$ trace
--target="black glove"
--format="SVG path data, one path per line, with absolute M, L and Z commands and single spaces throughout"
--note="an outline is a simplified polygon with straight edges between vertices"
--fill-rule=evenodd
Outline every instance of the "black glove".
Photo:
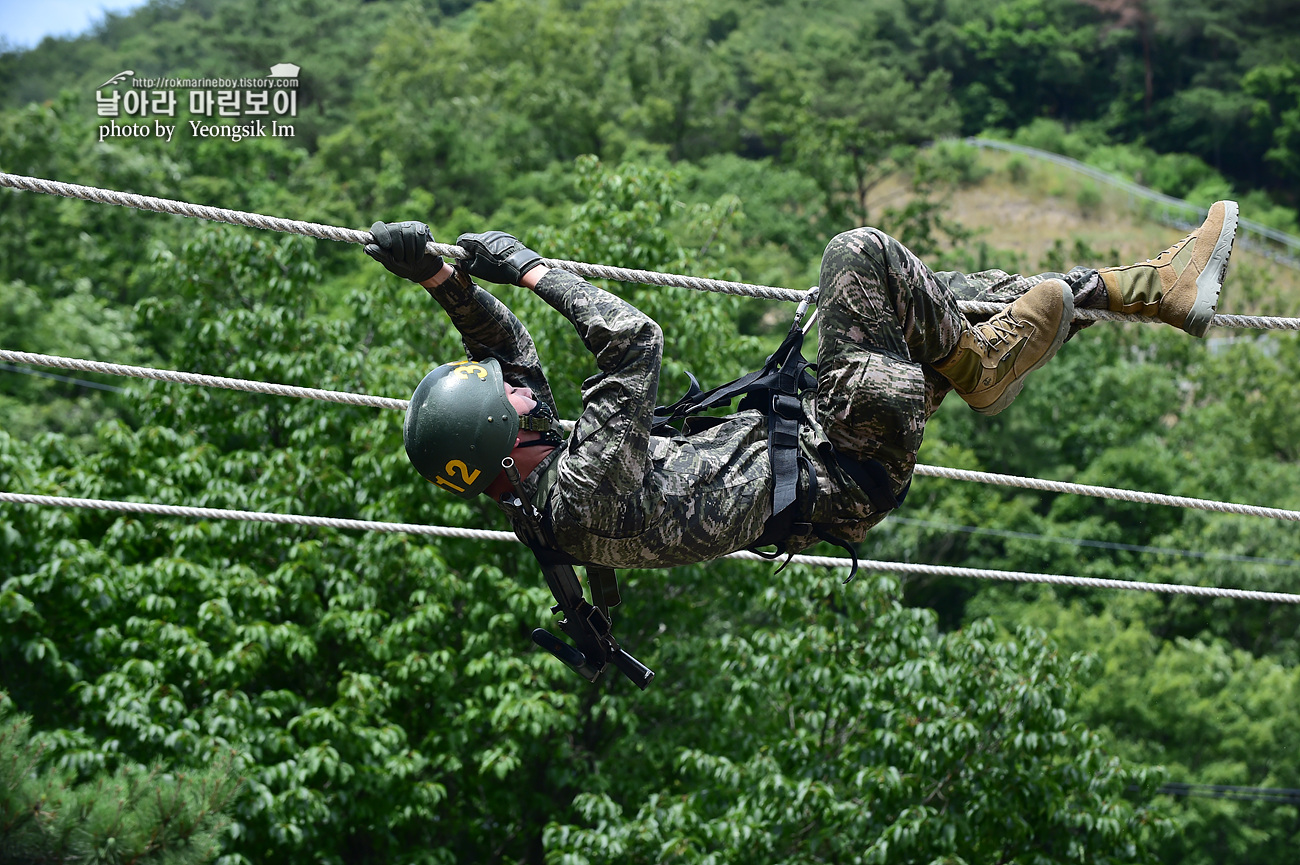
M 377 222 L 372 225 L 371 232 L 375 239 L 375 243 L 364 245 L 364 252 L 382 264 L 395 275 L 419 283 L 426 281 L 435 275 L 443 268 L 444 262 L 441 257 L 426 251 L 426 245 L 433 240 L 429 227 L 418 220 L 396 223 Z
M 460 261 L 459 265 L 474 277 L 498 284 L 517 284 L 524 274 L 542 263 L 542 257 L 526 247 L 512 235 L 498 231 L 490 231 L 485 233 L 460 235 L 457 243 L 469 253 L 469 257 Z

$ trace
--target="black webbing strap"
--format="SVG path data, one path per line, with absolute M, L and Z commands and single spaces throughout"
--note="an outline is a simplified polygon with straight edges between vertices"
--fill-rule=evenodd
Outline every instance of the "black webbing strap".
M 589 582 L 598 581 L 600 589 L 592 582 L 593 604 L 586 601 L 580 581 L 569 562 L 573 558 L 558 549 L 548 518 L 534 507 L 511 456 L 502 460 L 502 468 L 514 490 L 514 496 L 501 496 L 500 503 L 511 515 L 516 534 L 530 549 L 539 563 L 546 582 L 556 600 L 552 613 L 564 612 L 565 618 L 557 624 L 577 645 L 570 645 L 543 628 L 534 629 L 532 636 L 534 642 L 589 681 L 595 682 L 610 662 L 643 691 L 654 677 L 654 672 L 622 649 L 612 634 L 608 606 L 618 603 L 617 585 L 611 569 L 595 567 L 589 570 Z
M 686 395 L 671 405 L 657 407 L 652 422 L 652 432 L 660 435 L 678 432 L 671 423 L 713 408 L 728 405 L 738 397 L 742 398 L 739 406 L 741 410 L 756 409 L 762 412 L 768 419 L 768 449 L 773 481 L 773 516 L 782 515 L 795 504 L 798 494 L 799 427 L 804 418 L 800 393 L 815 387 L 815 380 L 809 371 L 810 365 L 801 355 L 804 332 L 795 325 L 761 369 L 704 392 L 693 376 L 689 376 L 691 385 Z
M 767 413 L 769 433 L 768 446 L 773 478 L 773 514 L 780 514 L 795 503 L 798 493 L 798 444 L 799 424 L 804 419 L 800 396 L 802 375 L 809 365 L 803 358 L 800 351 L 804 334 L 797 328 L 793 328 L 782 345 L 785 350 L 783 357 L 780 349 L 772 357 L 779 363 L 773 374 L 770 408 Z
M 620 605 L 621 599 L 617 579 L 614 569 L 590 565 L 586 565 L 586 572 L 587 579 L 590 587 L 593 605 L 601 609 L 607 618 L 613 619 L 609 614 L 609 608 Z
M 736 397 L 746 395 L 755 387 L 756 382 L 768 372 L 766 368 L 752 372 L 733 381 L 716 387 L 706 392 L 702 391 L 695 377 L 688 371 L 687 376 L 691 383 L 687 392 L 681 399 L 669 406 L 656 407 L 652 419 L 652 434 L 668 434 L 671 423 L 710 409 L 730 404 Z
M 612 664 L 644 691 L 654 676 L 654 672 L 622 649 L 612 634 L 608 608 L 620 602 L 616 580 L 612 569 L 588 565 L 587 572 L 594 602 L 588 603 L 572 565 L 579 562 L 570 555 L 553 548 L 549 530 L 544 529 L 535 509 L 523 496 L 517 473 L 510 478 L 518 496 L 514 501 L 502 500 L 501 504 L 520 519 L 512 521 L 518 537 L 527 544 L 539 563 L 546 582 L 556 601 L 552 613 L 564 612 L 565 618 L 558 623 L 561 630 L 573 640 L 575 645 L 570 645 L 543 628 L 534 629 L 532 640 L 589 681 L 596 682 L 608 664 Z
M 803 418 L 800 393 L 815 386 L 815 380 L 808 370 L 811 365 L 801 355 L 804 333 L 797 326 L 792 328 L 776 351 L 769 357 L 761 369 L 707 391 L 702 391 L 696 379 L 688 373 L 691 385 L 686 395 L 671 405 L 656 408 L 652 421 L 652 433 L 661 435 L 677 432 L 672 423 L 713 408 L 728 405 L 740 396 L 740 410 L 755 408 L 768 418 L 768 448 L 773 480 L 773 515 L 781 514 L 794 504 L 798 496 L 799 425 Z
M 850 543 L 832 534 L 827 527 L 806 522 L 812 506 L 798 507 L 799 481 L 799 426 L 805 419 L 800 396 L 817 385 L 811 370 L 816 367 L 803 359 L 801 352 L 804 334 L 797 322 L 774 353 L 766 361 L 763 368 L 704 392 L 695 377 L 687 372 L 691 384 L 686 394 L 672 405 L 656 407 L 652 422 L 652 434 L 666 435 L 679 431 L 672 424 L 704 411 L 726 405 L 741 396 L 739 410 L 758 409 L 768 418 L 768 449 L 773 482 L 773 508 L 762 535 L 754 547 L 775 543 L 779 551 L 774 557 L 784 554 L 785 538 L 811 534 L 851 552 L 856 572 L 856 552 Z M 884 513 L 902 506 L 908 487 L 895 497 L 892 480 L 883 464 L 875 459 L 859 460 L 835 450 L 828 441 L 818 446 L 824 459 L 839 466 L 866 495 L 874 510 Z
M 535 528 L 525 522 L 527 537 L 521 536 L 543 567 L 583 565 L 585 569 L 593 606 L 598 607 L 610 621 L 609 608 L 617 606 L 622 602 L 615 569 L 594 565 L 583 561 L 564 551 L 560 550 L 551 530 L 549 512 L 543 512 Z

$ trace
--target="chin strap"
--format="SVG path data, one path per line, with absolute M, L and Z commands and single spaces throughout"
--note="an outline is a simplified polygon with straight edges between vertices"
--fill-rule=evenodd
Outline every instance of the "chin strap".
M 539 401 L 532 410 L 525 414 L 519 416 L 519 429 L 543 433 L 543 437 L 537 441 L 526 443 L 519 446 L 546 444 L 559 444 L 562 440 L 562 436 L 559 430 L 557 418 L 549 407 Z

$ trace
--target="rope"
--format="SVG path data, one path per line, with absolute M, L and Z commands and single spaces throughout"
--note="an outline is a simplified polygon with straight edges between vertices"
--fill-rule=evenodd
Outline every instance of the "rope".
M 1259 801 L 1300 803 L 1300 789 L 1253 786 L 1227 785 L 1219 785 L 1196 783 L 1168 782 L 1159 787 L 1158 793 L 1173 796 L 1198 796 L 1229 799 L 1235 801 Z M 1128 789 L 1137 789 L 1135 785 Z
M 106 363 L 0 349 L 0 361 L 34 364 L 72 370 L 136 377 L 182 384 L 215 387 L 265 394 L 313 399 L 357 406 L 407 410 L 408 400 L 166 370 Z M 918 464 L 913 473 L 919 476 L 1023 488 L 1046 492 L 1083 495 L 1115 500 L 1300 522 L 1300 511 L 1264 507 L 1212 500 L 1024 477 Z M 561 421 L 566 430 L 572 427 L 572 421 Z
M 1147 504 L 1155 504 L 1214 512 L 1236 514 L 1300 522 L 1300 511 L 1264 507 L 1195 498 L 1031 478 L 918 464 L 914 473 L 921 476 L 1016 487 L 1048 492 L 1074 494 Z
M 16 189 L 164 213 L 342 242 L 365 244 L 374 242 L 370 232 L 142 195 L 0 172 L 0 185 Z M 561 259 L 542 259 L 547 266 L 560 268 L 585 277 L 662 286 L 670 286 L 791 302 L 803 301 L 806 292 L 777 287 L 593 264 Z M 1300 319 L 1263 316 L 1216 315 L 1211 323 L 1218 327 L 1300 330 Z M 1159 320 L 1153 317 L 1114 313 L 1106 310 L 1076 310 L 1075 319 L 1098 320 L 1160 324 Z M 981 314 L 995 313 L 1005 307 L 1001 304 L 961 301 L 958 305 L 963 312 Z M 460 246 L 431 242 L 427 248 L 436 254 L 460 259 L 467 256 Z
M 254 228 L 296 234 L 334 241 L 364 244 L 374 243 L 374 239 L 370 232 L 179 201 L 0 172 L 0 186 L 187 217 L 197 218 Z M 561 268 L 581 276 L 664 286 L 673 286 L 793 302 L 801 301 L 806 293 L 773 286 L 752 285 L 736 282 L 590 264 L 560 259 L 542 259 L 547 266 Z M 438 255 L 460 259 L 468 256 L 460 246 L 432 242 L 427 248 Z
M 327 528 L 494 541 L 519 541 L 515 535 L 509 532 L 274 513 L 24 494 L 0 492 L 0 502 L 44 506 L 81 508 L 193 519 L 220 519 Z M 1300 595 L 1225 588 L 1106 579 L 868 560 L 859 560 L 860 570 L 924 576 L 946 576 L 1084 587 L 1128 590 L 1218 598 L 1300 604 Z M 832 568 L 851 567 L 849 558 L 797 555 L 792 557 L 793 563 Z M 722 557 L 730 559 L 772 561 L 752 552 L 738 551 Z
M 913 518 L 891 515 L 888 522 L 894 525 L 909 525 L 940 530 L 946 533 L 953 532 L 1013 539 L 1031 540 L 1040 542 L 1138 553 L 1267 566 L 1278 566 L 1292 568 L 1300 567 L 1300 559 L 1286 559 L 1160 547 L 1097 540 L 1072 536 L 1045 535 L 1040 533 L 962 525 L 942 521 Z
M 511 532 L 349 519 L 214 508 L 166 505 L 161 504 L 10 493 L 0 491 L 0 502 L 70 508 L 78 508 L 202 520 L 226 520 L 260 522 L 282 525 L 298 525 L 321 528 L 389 533 L 402 533 L 426 536 L 495 541 L 514 541 L 518 538 Z
M 1216 314 L 1212 320 L 1213 326 L 1228 328 L 1256 329 L 1300 330 L 1300 318 L 1288 318 L 1282 317 Z M 1075 309 L 1074 320 L 1159 324 L 1161 320 L 1153 316 L 1143 316 L 1113 312 L 1109 310 L 1091 309 Z M 1006 304 L 974 301 L 958 301 L 959 308 L 966 314 L 996 314 L 1005 308 Z
M 409 400 L 293 386 L 240 379 L 116 364 L 5 350 L 0 350 L 0 360 L 112 375 L 134 377 L 183 384 L 245 391 L 255 393 L 312 399 L 358 406 L 406 410 Z
M 886 572 L 916 576 L 939 576 L 1072 586 L 1076 587 L 1127 590 L 1171 594 L 1264 601 L 1295 604 L 1300 602 L 1300 595 L 1281 593 L 1176 584 L 1169 584 L 1033 573 L 869 560 L 859 560 L 859 570 Z M 803 564 L 828 567 L 847 567 L 851 563 L 848 559 L 814 556 L 794 556 L 793 561 Z M 733 558 L 763 558 L 751 553 L 740 552 L 729 554 Z
M 77 385 L 83 387 L 113 392 L 124 392 L 124 388 L 67 376 L 60 375 L 4 363 L 0 363 L 0 370 L 28 375 Z

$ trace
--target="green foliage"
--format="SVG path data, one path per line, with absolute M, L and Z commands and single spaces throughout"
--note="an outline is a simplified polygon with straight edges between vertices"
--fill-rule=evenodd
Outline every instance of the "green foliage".
M 965 61 L 959 94 L 966 127 L 974 131 L 990 126 L 1016 126 L 1032 118 L 1045 116 L 1066 119 L 1086 119 L 1100 108 L 1097 87 L 1103 74 L 1096 61 L 1100 33 L 1094 17 L 1082 4 L 1068 0 L 1011 0 L 987 5 L 960 23 L 960 39 Z
M 718 266 L 713 257 L 726 252 L 716 238 L 733 214 L 734 200 L 685 207 L 675 198 L 675 174 L 639 164 L 626 164 L 613 171 L 588 156 L 576 162 L 575 182 L 585 201 L 574 207 L 562 227 L 536 229 L 528 238 L 536 247 L 551 250 L 554 257 L 586 261 L 600 261 L 631 268 L 682 272 L 735 280 L 739 275 Z M 659 389 L 665 395 L 685 390 L 689 383 L 684 374 L 689 369 L 720 384 L 763 362 L 757 343 L 734 336 L 736 315 L 744 301 L 734 296 L 641 286 L 619 286 L 617 292 L 660 323 L 673 350 L 665 360 Z M 559 344 L 539 344 L 539 352 L 548 359 L 548 374 L 576 383 L 594 370 L 591 359 L 568 328 Z M 559 398 L 561 412 L 576 418 L 581 408 L 576 389 Z M 542 301 L 532 297 L 516 305 L 521 312 L 537 309 L 535 320 L 552 313 Z M 702 246 L 698 253 L 678 244 L 694 242 Z M 715 339 L 718 333 L 733 334 L 728 340 Z
M 1256 99 L 1252 107 L 1251 126 L 1268 138 L 1270 146 L 1263 156 L 1279 171 L 1289 178 L 1300 178 L 1300 67 L 1293 63 L 1281 65 L 1260 66 L 1250 70 L 1242 79 L 1243 90 Z
M 837 583 L 821 572 L 728 562 L 627 576 L 617 632 L 660 676 L 644 695 L 619 680 L 590 689 L 527 640 L 551 603 L 524 549 L 245 523 L 208 523 L 9 506 L 0 510 L 0 683 L 31 718 L 40 760 L 15 786 L 101 804 L 165 794 L 194 814 L 213 754 L 228 754 L 243 777 L 221 863 L 506 861 L 1285 862 L 1298 832 L 1294 808 L 1154 797 L 1162 770 L 1178 781 L 1300 786 L 1291 733 L 1300 621 L 1289 608 L 922 580 Z M 989 127 L 1198 202 L 1260 183 L 1241 197 L 1246 215 L 1295 231 L 1296 29 L 1265 1 L 1104 4 L 1054 0 L 837 0 L 816 4 L 616 0 L 381 3 L 352 0 L 167 0 L 107 21 L 95 35 L 0 55 L 0 164 L 7 171 L 363 228 L 376 219 L 426 218 L 443 241 L 464 230 L 509 229 L 548 255 L 806 288 L 827 236 L 874 220 L 945 268 L 1024 270 L 1023 254 L 971 241 L 944 208 L 949 189 L 980 180 L 971 148 L 930 138 Z M 381 272 L 350 245 L 303 241 L 46 196 L 0 192 L 0 346 L 397 396 L 463 347 L 424 293 Z M 112 396 L 6 372 L 0 380 L 0 489 L 475 527 L 504 527 L 493 508 L 435 495 L 405 465 L 396 413 L 152 384 Z M 1197 344 L 1174 332 L 1096 326 L 1076 337 L 1002 416 L 981 420 L 951 399 L 929 426 L 922 461 L 1297 508 L 1300 346 L 1291 336 Z M 864 545 L 877 558 L 1288 591 L 1300 545 L 1285 524 L 925 479 Z M 284 59 L 304 67 L 298 139 L 95 142 L 92 91 L 112 73 L 246 75 Z M 761 335 L 783 329 L 790 307 L 673 289 L 612 285 L 662 323 L 669 342 L 661 392 L 673 398 L 690 370 L 713 384 L 758 365 Z M 578 384 L 595 369 L 569 326 L 528 291 L 498 290 L 533 332 L 565 416 L 578 411 Z M 1065 237 L 1035 265 L 1052 271 L 1116 258 Z M 1226 297 L 1273 304 L 1264 276 L 1237 264 Z
M 1039 601 L 1018 605 L 1018 618 L 1047 628 L 1064 648 L 1095 652 L 1097 667 L 1080 697 L 1079 712 L 1090 725 L 1107 731 L 1128 758 L 1167 766 L 1170 780 L 1208 784 L 1296 787 L 1295 732 L 1284 720 L 1294 714 L 1299 696 L 1296 667 L 1232 649 L 1219 640 L 1159 640 L 1141 622 L 1153 605 L 1141 600 L 1098 616 L 1089 616 L 1078 606 Z M 1293 804 L 1189 798 L 1179 803 L 1176 815 L 1182 830 L 1167 843 L 1167 860 L 1192 863 L 1281 861 L 1290 856 L 1299 817 Z
M 833 62 L 822 62 L 809 69 L 789 69 L 793 58 L 770 54 L 756 59 L 753 73 L 758 90 L 748 112 L 751 125 L 761 124 L 762 136 L 794 166 L 814 180 L 822 191 L 825 225 L 841 229 L 871 222 L 871 194 L 882 181 L 911 165 L 917 145 L 956 131 L 957 113 L 947 94 L 949 75 L 938 70 L 918 81 L 899 69 L 871 58 L 835 52 Z M 850 37 L 849 33 L 818 33 L 820 52 Z M 861 39 L 871 35 L 869 31 L 858 34 Z
M 1156 777 L 1112 761 L 1092 735 L 1068 721 L 1071 667 L 1034 633 L 1000 642 L 984 627 L 940 638 L 927 614 L 898 607 L 892 583 L 838 585 L 793 568 L 754 593 L 754 565 L 720 564 L 630 576 L 619 632 L 662 676 L 645 695 L 619 680 L 593 690 L 528 642 L 528 630 L 546 620 L 547 596 L 524 549 L 241 523 L 196 523 L 17 507 L 5 510 L 0 665 L 18 703 L 33 710 L 56 759 L 87 772 L 165 758 L 175 767 L 193 767 L 215 748 L 233 750 L 247 779 L 223 861 L 467 861 L 500 855 L 533 860 L 590 849 L 594 807 L 627 814 L 602 836 L 655 856 L 641 836 L 651 803 L 687 795 L 689 825 L 718 826 L 730 819 L 718 803 L 760 775 L 768 778 L 748 820 L 767 850 L 872 849 L 885 860 L 927 850 L 977 856 L 984 850 L 1036 848 L 1044 862 L 1145 855 L 1165 825 L 1124 791 Z M 94 455 L 48 435 L 36 449 L 0 433 L 0 487 L 439 524 L 493 524 L 483 505 L 432 495 L 404 464 L 395 414 L 195 389 L 135 385 L 139 427 L 102 423 Z M 326 320 L 311 313 L 312 288 L 323 278 L 309 243 L 216 228 L 198 230 L 180 250 L 155 256 L 149 277 L 172 292 L 138 305 L 139 332 L 180 367 L 380 393 L 402 393 L 435 355 L 453 353 L 454 339 L 423 293 L 369 268 L 347 314 Z M 711 234 L 726 210 L 677 208 L 669 173 L 636 163 L 614 170 L 585 159 L 575 173 L 585 199 L 565 225 L 546 236 L 559 248 L 632 264 L 691 263 L 667 227 L 678 217 Z M 677 362 L 732 372 L 747 350 L 716 301 L 695 293 L 645 289 L 634 297 L 681 332 L 673 344 Z M 569 325 L 519 303 L 546 355 L 563 406 L 570 405 L 589 358 L 557 355 Z M 864 813 L 855 800 L 879 795 L 881 808 Z M 785 790 L 808 791 L 792 809 Z M 704 839 L 700 850 L 737 848 Z
M 30 718 L 14 714 L 12 701 L 0 691 L 0 862 L 27 865 L 37 863 L 104 863 L 135 862 L 152 865 L 200 865 L 214 860 L 220 849 L 218 839 L 229 824 L 227 812 L 238 788 L 231 759 L 214 755 L 209 766 L 174 776 L 132 765 L 77 785 L 66 768 L 41 767 L 49 746 L 49 737 L 34 741 L 30 736 Z
M 1132 784 L 1148 796 L 1160 775 L 1126 769 L 1106 753 L 1098 738 L 1066 720 L 1079 658 L 1065 659 L 1036 632 L 1024 630 L 1012 641 L 995 640 L 993 625 L 983 621 L 957 633 L 935 636 L 932 616 L 888 602 L 894 588 L 887 579 L 873 587 L 810 591 L 798 571 L 757 593 L 773 624 L 748 635 L 739 633 L 708 649 L 723 661 L 722 680 L 693 695 L 692 716 L 736 719 L 748 732 L 723 752 L 689 746 L 679 751 L 658 785 L 628 808 L 608 795 L 584 794 L 573 802 L 583 824 L 547 827 L 550 862 L 630 862 L 851 861 L 872 862 L 939 861 L 1142 862 L 1149 844 L 1172 828 L 1163 819 L 1120 798 Z
M 22 282 L 0 283 L 0 345 L 10 350 L 78 357 L 116 357 L 126 361 L 141 360 L 134 335 L 127 325 L 128 315 L 91 292 L 89 279 L 78 280 L 69 294 L 53 300 Z M 122 404 L 107 391 L 21 372 L 26 367 L 9 368 L 0 369 L 0 425 L 14 435 L 29 436 L 52 429 L 78 438 L 84 446 L 94 441 L 93 426 L 97 420 L 116 414 Z

